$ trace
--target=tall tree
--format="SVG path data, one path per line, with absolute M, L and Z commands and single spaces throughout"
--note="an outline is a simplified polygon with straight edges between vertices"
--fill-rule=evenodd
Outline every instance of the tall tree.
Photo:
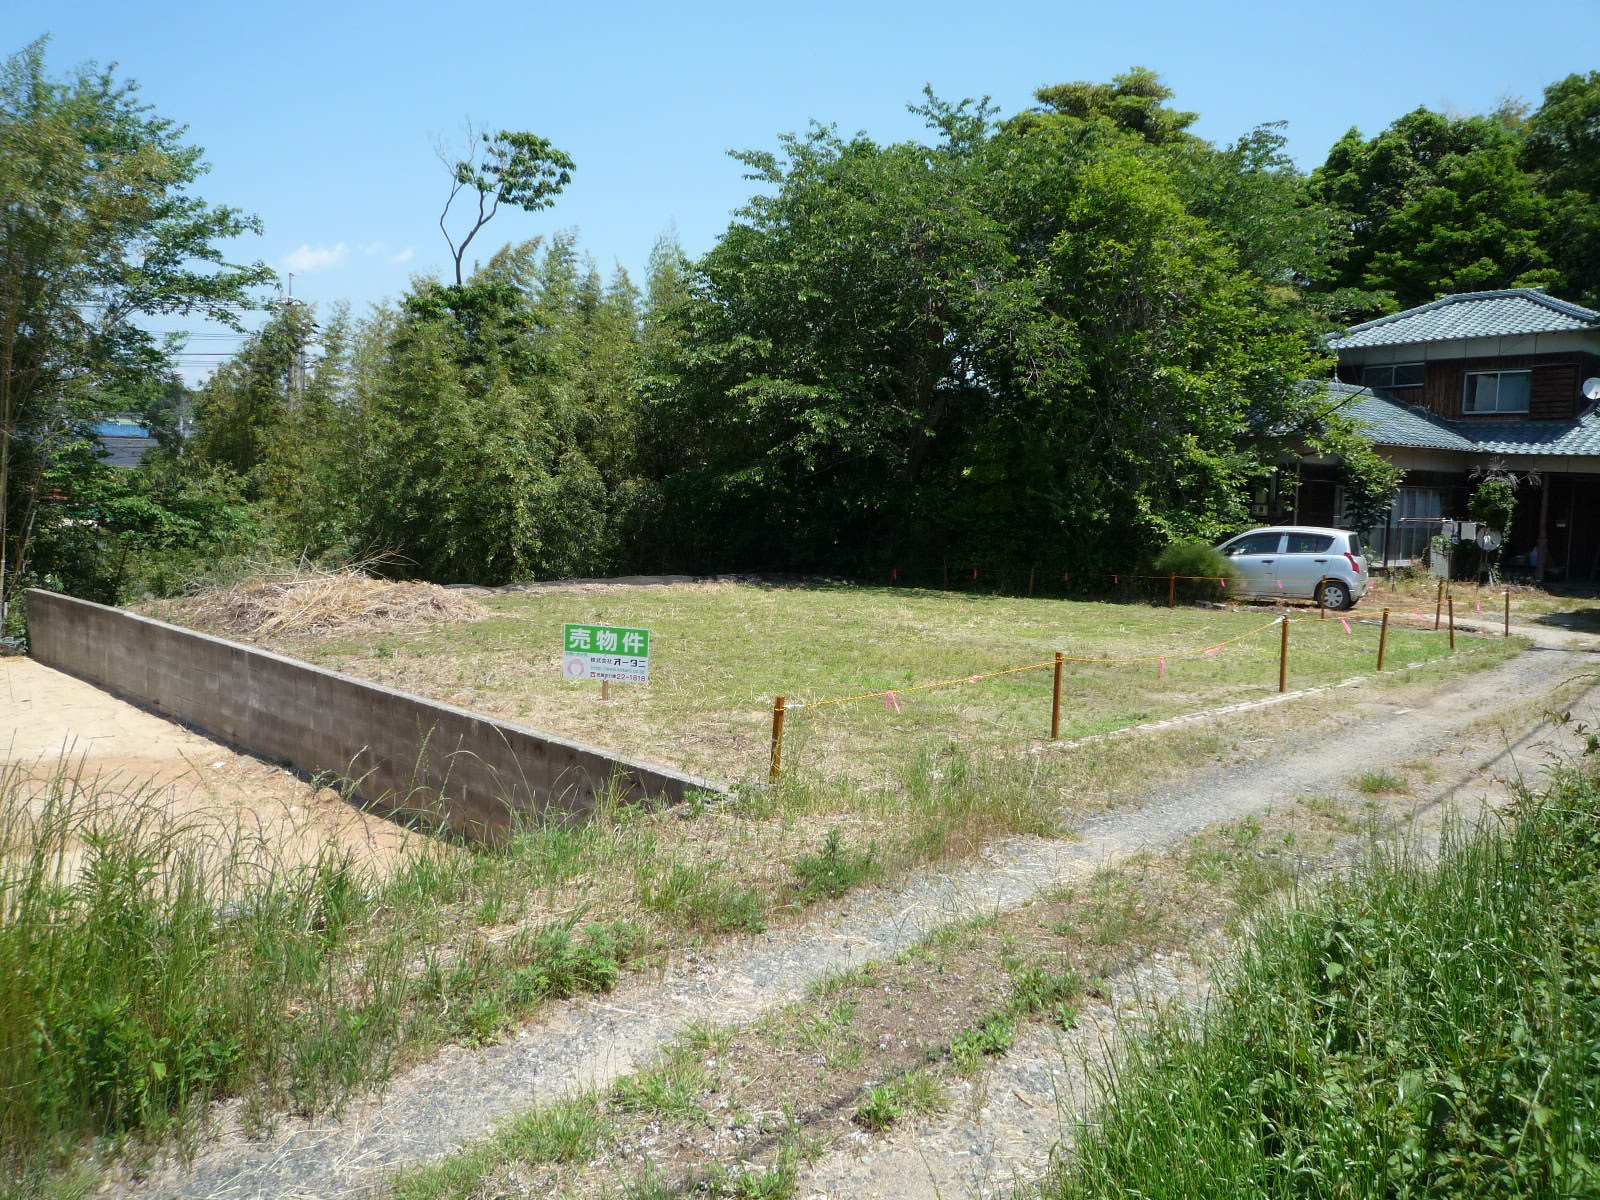
M 1172 535 L 1213 533 L 1238 516 L 1241 493 L 1270 460 L 1263 434 L 1304 425 L 1310 407 L 1299 381 L 1314 371 L 1318 319 L 1301 305 L 1293 283 L 1316 272 L 1316 247 L 1295 254 L 1291 242 L 1309 202 L 1270 142 L 1219 153 L 1184 132 L 1189 114 L 1162 115 L 1166 91 L 1143 77 L 1120 89 L 1087 86 L 996 126 L 985 103 L 918 105 L 936 140 L 887 146 L 821 129 L 781 140 L 781 153 L 739 156 L 771 193 L 755 197 L 699 267 L 689 297 L 670 310 L 675 371 L 666 387 L 653 377 L 646 426 L 672 457 L 664 482 L 669 510 L 689 518 L 678 545 L 697 564 L 854 568 L 898 553 L 927 557 L 949 550 L 997 561 L 1048 553 L 1121 561 Z M 1262 191 L 1281 203 L 1256 205 Z
M 1371 140 L 1352 128 L 1331 150 L 1325 163 L 1312 174 L 1312 187 L 1318 198 L 1348 214 L 1350 240 L 1325 288 L 1346 290 L 1349 319 L 1411 307 L 1447 293 L 1554 283 L 1558 277 L 1543 244 L 1549 208 L 1531 176 L 1520 167 L 1520 115 L 1508 105 L 1488 116 L 1454 117 L 1420 108 L 1403 116 Z
M 575 165 L 570 157 L 541 136 L 523 130 L 476 133 L 468 126 L 469 152 L 466 158 L 453 159 L 440 152 L 451 175 L 451 187 L 438 222 L 453 256 L 456 286 L 463 284 L 463 262 L 467 249 L 479 232 L 496 216 L 502 205 L 508 204 L 530 212 L 549 208 L 570 180 Z M 452 234 L 449 224 L 451 209 L 464 192 L 467 196 L 468 216 L 464 231 Z
M 1582 75 L 1574 73 L 1546 88 L 1541 106 L 1529 117 L 1523 159 L 1551 204 L 1544 246 L 1560 278 L 1555 286 L 1564 297 L 1600 309 L 1600 70 Z
M 219 249 L 221 241 L 259 230 L 258 221 L 232 208 L 209 205 L 188 190 L 204 169 L 200 150 L 182 143 L 183 130 L 138 101 L 136 85 L 87 65 L 59 82 L 47 76 L 43 40 L 10 57 L 0 69 L 0 615 L 28 565 L 30 550 L 43 527 L 64 518 L 47 504 L 47 476 L 76 461 L 91 469 L 94 461 L 77 453 L 109 381 L 123 389 L 140 374 L 171 372 L 161 343 L 131 321 L 140 314 L 191 314 L 232 324 L 254 288 L 272 278 L 265 265 L 229 265 Z

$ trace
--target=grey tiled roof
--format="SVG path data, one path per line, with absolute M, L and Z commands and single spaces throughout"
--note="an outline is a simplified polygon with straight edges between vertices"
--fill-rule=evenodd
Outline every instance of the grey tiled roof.
M 1576 420 L 1550 421 L 1485 422 L 1478 424 L 1472 431 L 1479 448 L 1487 453 L 1523 455 L 1600 455 L 1600 412 L 1591 411 Z M 1457 429 L 1465 423 L 1457 422 Z
M 1329 383 L 1330 396 L 1347 398 L 1338 411 L 1355 418 L 1366 426 L 1375 443 L 1386 445 L 1475 452 L 1478 446 L 1429 413 L 1376 395 L 1368 389 L 1340 383 Z
M 1336 350 L 1448 340 L 1581 330 L 1600 330 L 1600 313 L 1566 301 L 1558 300 L 1530 288 L 1448 295 L 1428 304 L 1351 327 L 1344 336 L 1331 339 L 1329 345 Z
M 1445 420 L 1426 411 L 1352 385 L 1334 382 L 1325 385 L 1330 398 L 1338 402 L 1338 411 L 1359 420 L 1377 445 L 1447 450 L 1479 454 L 1514 455 L 1600 456 L 1600 410 L 1593 410 L 1576 419 L 1535 421 Z

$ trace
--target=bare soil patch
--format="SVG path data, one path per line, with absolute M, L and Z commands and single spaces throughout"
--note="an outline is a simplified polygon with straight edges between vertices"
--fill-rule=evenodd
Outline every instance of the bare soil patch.
M 358 861 L 382 869 L 398 862 L 409 839 L 419 835 L 347 803 L 337 791 L 148 712 L 87 683 L 26 658 L 0 658 L 0 764 L 29 778 L 41 797 L 62 775 L 75 776 L 84 793 L 95 795 L 110 815 L 135 803 L 163 808 L 165 827 L 185 826 L 195 837 L 208 837 L 220 844 L 236 838 L 255 838 L 271 850 L 267 858 L 286 866 L 312 861 L 327 844 L 349 852 Z

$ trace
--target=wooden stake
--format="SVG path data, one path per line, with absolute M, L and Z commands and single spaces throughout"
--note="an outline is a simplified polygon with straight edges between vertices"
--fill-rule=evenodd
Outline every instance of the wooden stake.
M 1384 669 L 1390 614 L 1390 609 L 1384 608 L 1382 613 L 1376 670 L 1380 672 Z
M 769 782 L 774 783 L 778 781 L 781 769 L 784 720 L 786 709 L 786 698 L 780 695 L 776 697 L 773 710 Z
M 1028 598 L 1033 598 L 1035 590 L 1036 567 L 1030 567 L 1028 581 L 1028 587 L 1027 594 Z
M 609 680 L 602 680 L 601 698 L 602 702 L 609 701 Z
M 1438 584 L 1436 599 L 1436 610 L 1434 630 L 1437 631 L 1441 628 L 1441 616 L 1445 587 L 1444 581 L 1440 580 Z
M 948 562 L 946 559 L 942 564 L 942 585 L 944 590 L 949 590 L 949 575 Z
M 1281 694 L 1287 691 L 1289 647 L 1289 619 L 1286 613 L 1281 622 L 1279 682 L 1278 690 Z
M 1175 607 L 1176 579 L 1176 572 L 1169 574 L 1169 607 Z
M 1325 589 L 1321 587 L 1317 588 L 1317 597 L 1319 612 L 1319 620 L 1326 620 L 1325 597 Z
M 1064 656 L 1062 652 L 1056 651 L 1055 656 L 1050 740 L 1059 740 L 1061 699 L 1063 674 Z
M 1511 596 L 1508 589 L 1504 595 L 1504 631 L 1503 636 L 1509 639 L 1510 633 Z
M 1456 638 L 1453 611 L 1453 593 L 1447 597 L 1448 612 L 1449 644 L 1450 649 L 1453 653 L 1456 648 Z

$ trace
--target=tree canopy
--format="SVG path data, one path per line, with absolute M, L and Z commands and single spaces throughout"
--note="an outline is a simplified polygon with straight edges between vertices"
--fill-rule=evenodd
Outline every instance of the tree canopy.
M 136 86 L 90 64 L 57 81 L 47 74 L 43 40 L 10 57 L 0 69 L 0 613 L 39 550 L 69 519 L 52 497 L 73 497 L 96 467 L 88 423 L 112 395 L 122 401 L 161 393 L 141 384 L 171 377 L 168 348 L 132 320 L 140 314 L 190 314 L 232 323 L 254 288 L 272 278 L 266 266 L 229 264 L 219 248 L 225 240 L 259 228 L 255 219 L 233 208 L 208 204 L 189 190 L 205 168 L 199 150 L 182 142 L 183 130 L 139 101 Z

